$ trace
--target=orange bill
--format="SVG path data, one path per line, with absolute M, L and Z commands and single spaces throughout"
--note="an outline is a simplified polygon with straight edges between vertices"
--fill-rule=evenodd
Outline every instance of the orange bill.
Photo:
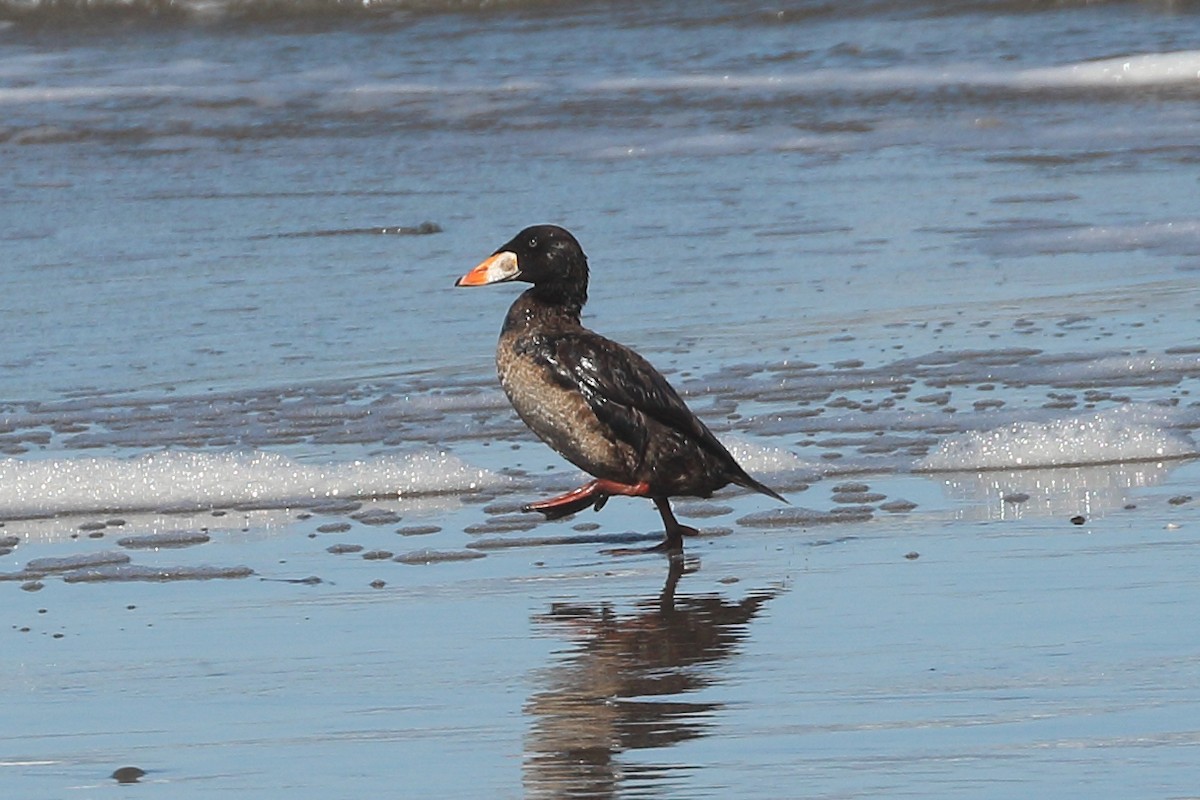
M 520 272 L 516 255 L 509 251 L 501 251 L 491 256 L 456 281 L 455 286 L 478 286 L 512 280 L 520 276 Z

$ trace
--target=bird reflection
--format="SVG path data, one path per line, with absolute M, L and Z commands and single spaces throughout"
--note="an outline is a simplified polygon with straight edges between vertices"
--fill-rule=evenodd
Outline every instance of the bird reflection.
M 536 622 L 565 627 L 576 644 L 544 676 L 548 687 L 531 698 L 525 711 L 535 718 L 527 741 L 525 775 L 528 797 L 615 798 L 624 785 L 670 782 L 685 765 L 621 765 L 620 755 L 627 750 L 664 747 L 706 735 L 721 702 L 686 699 L 688 694 L 721 683 L 720 664 L 735 655 L 750 622 L 777 590 L 754 591 L 738 602 L 713 594 L 677 598 L 675 589 L 686 568 L 682 560 L 672 559 L 665 587 L 657 598 L 641 601 L 632 615 L 618 615 L 609 603 L 598 606 L 557 604 Z

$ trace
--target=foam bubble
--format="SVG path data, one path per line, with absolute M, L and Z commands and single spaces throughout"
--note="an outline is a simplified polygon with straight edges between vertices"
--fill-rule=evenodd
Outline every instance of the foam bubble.
M 996 429 L 963 433 L 944 440 L 935 451 L 917 463 L 916 469 L 923 471 L 957 471 L 1072 466 L 1115 463 L 1189 457 L 1198 454 L 1194 444 L 1187 436 L 1165 429 L 1172 416 L 1167 409 L 1127 405 L 1110 410 L 1045 422 L 1018 422 Z
M 744 439 L 729 439 L 723 443 L 741 466 L 752 474 L 777 475 L 787 475 L 802 472 L 812 474 L 816 472 L 813 466 L 789 451 L 775 447 L 760 445 Z
M 317 503 L 335 499 L 438 494 L 469 491 L 503 484 L 507 479 L 485 470 L 477 469 L 446 453 L 424 453 L 401 456 L 382 456 L 341 463 L 306 464 L 273 452 L 215 453 L 184 451 L 165 451 L 126 459 L 103 457 L 32 460 L 10 458 L 0 461 L 0 518 L 18 518 L 98 511 L 193 510 L 249 505 L 258 508 L 280 508 Z

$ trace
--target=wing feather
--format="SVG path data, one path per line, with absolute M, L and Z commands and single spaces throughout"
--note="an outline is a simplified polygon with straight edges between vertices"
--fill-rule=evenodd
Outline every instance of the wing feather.
M 577 386 L 598 418 L 613 429 L 618 436 L 641 450 L 647 435 L 645 420 L 649 419 L 683 434 L 706 450 L 723 459 L 733 460 L 727 450 L 694 414 L 666 379 L 644 358 L 626 347 L 589 331 L 559 335 L 553 349 L 559 373 Z

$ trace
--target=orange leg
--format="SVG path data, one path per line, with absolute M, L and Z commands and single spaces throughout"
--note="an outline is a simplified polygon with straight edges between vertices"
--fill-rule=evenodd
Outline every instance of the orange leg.
M 625 484 L 605 479 L 597 479 L 569 492 L 556 497 L 523 506 L 522 512 L 538 511 L 542 513 L 550 520 L 557 519 L 579 511 L 592 505 L 597 511 L 601 509 L 611 495 L 649 496 L 649 485 L 644 482 L 636 484 Z

